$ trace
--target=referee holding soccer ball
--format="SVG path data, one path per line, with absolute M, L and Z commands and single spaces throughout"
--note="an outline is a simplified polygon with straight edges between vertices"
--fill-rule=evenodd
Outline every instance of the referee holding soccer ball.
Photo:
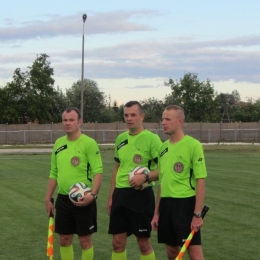
M 154 184 L 153 181 L 158 179 L 157 163 L 158 157 L 158 151 L 161 144 L 161 140 L 156 134 L 144 129 L 142 123 L 145 115 L 139 102 L 135 101 L 130 101 L 124 105 L 124 119 L 128 130 L 117 137 L 115 145 L 115 165 L 112 174 L 111 185 L 107 208 L 108 214 L 110 215 L 109 234 L 113 235 L 112 246 L 113 244 L 112 260 L 127 260 L 126 245 L 128 235 L 135 234 L 141 255 L 141 260 L 155 260 L 155 255 L 150 241 L 151 225 L 155 204 L 155 200 L 152 187 L 147 187 L 143 190 L 136 190 L 140 185 L 147 181 L 151 181 L 151 186 Z M 133 168 L 139 166 L 145 166 L 151 171 L 147 174 L 135 175 L 129 182 L 128 175 Z
M 56 210 L 55 219 L 55 232 L 59 234 L 60 242 L 60 252 L 62 260 L 74 260 L 74 254 L 72 244 L 73 234 L 77 234 L 79 239 L 82 250 L 82 260 L 93 260 L 94 251 L 93 253 L 92 234 L 97 231 L 97 210 L 96 201 L 98 192 L 101 184 L 103 168 L 99 149 L 95 140 L 81 133 L 80 127 L 82 123 L 81 115 L 78 109 L 72 107 L 65 110 L 62 115 L 62 122 L 66 135 L 56 140 L 53 150 L 51 160 L 51 169 L 49 179 L 47 192 L 45 200 L 46 202 L 46 209 L 49 217 L 51 212 L 54 212 L 54 207 L 50 200 L 58 184 L 58 195 L 55 206 Z M 92 191 L 91 195 L 84 196 L 77 202 L 71 202 L 68 195 L 71 186 L 77 182 L 82 182 L 90 187 Z

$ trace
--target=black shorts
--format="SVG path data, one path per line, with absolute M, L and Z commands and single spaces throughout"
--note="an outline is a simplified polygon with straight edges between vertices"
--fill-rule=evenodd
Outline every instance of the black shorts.
M 56 210 L 55 221 L 55 233 L 66 235 L 71 234 L 76 234 L 80 236 L 85 236 L 93 233 L 97 231 L 97 209 L 95 200 L 89 205 L 85 207 L 78 207 L 73 204 L 69 199 L 68 195 L 64 195 L 58 194 L 57 200 L 55 206 Z
M 190 227 L 193 216 L 195 205 L 195 197 L 191 197 L 189 198 L 161 198 L 160 202 L 159 211 L 158 238 L 158 243 L 164 243 L 168 245 L 175 246 L 182 246 L 191 231 Z M 201 245 L 201 236 L 200 230 L 195 233 L 193 239 L 191 240 L 190 245 Z
M 132 234 L 138 237 L 150 237 L 151 229 L 151 221 L 153 217 L 155 205 L 155 201 L 153 189 L 150 187 L 143 190 L 136 190 L 132 188 L 115 188 L 112 200 L 113 201 L 111 209 L 110 218 L 109 229 L 108 234 L 120 234 L 126 232 L 128 236 Z

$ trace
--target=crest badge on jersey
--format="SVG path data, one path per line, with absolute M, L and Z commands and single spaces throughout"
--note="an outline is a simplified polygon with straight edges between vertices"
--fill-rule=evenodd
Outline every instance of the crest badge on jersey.
M 73 158 L 72 156 L 71 163 L 73 166 L 78 166 L 80 163 L 80 158 L 78 156 L 74 156 Z
M 143 160 L 141 155 L 137 154 L 135 154 L 133 158 L 133 162 L 136 164 L 141 164 L 142 160 Z
M 175 166 L 173 167 L 175 172 L 179 173 L 183 172 L 184 168 L 184 166 L 181 162 L 177 162 L 173 165 Z

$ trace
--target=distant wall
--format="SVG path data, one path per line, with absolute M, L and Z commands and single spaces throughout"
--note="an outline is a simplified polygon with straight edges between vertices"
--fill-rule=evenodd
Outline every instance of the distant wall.
M 192 136 L 202 142 L 260 142 L 260 121 L 258 122 L 253 122 L 245 123 L 247 122 L 227 123 L 184 123 L 183 127 L 184 133 Z M 64 135 L 62 124 L 12 124 L 10 125 L 0 124 L 0 145 L 7 144 L 46 143 L 54 143 L 57 138 Z M 84 123 L 82 126 L 82 132 L 90 136 L 100 143 L 113 143 L 118 135 L 127 129 L 124 123 L 115 122 L 117 123 Z M 161 123 L 143 123 L 145 128 L 159 135 L 163 141 L 169 138 L 165 135 Z

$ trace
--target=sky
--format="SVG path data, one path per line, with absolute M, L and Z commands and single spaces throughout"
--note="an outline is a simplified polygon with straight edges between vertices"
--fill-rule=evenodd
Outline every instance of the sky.
M 126 1 L 102 0 L 98 1 L 60 0 L 51 1 L 27 0 L 8 1 L 0 0 L 0 86 L 4 86 L 11 81 L 15 69 L 20 68 L 24 73 L 30 67 L 39 54 L 46 53 L 54 71 L 55 87 L 65 91 L 70 88 L 74 82 L 81 80 L 82 66 L 82 41 L 84 33 L 84 77 L 96 81 L 99 88 L 112 102 L 116 100 L 119 105 L 131 100 L 144 100 L 150 98 L 162 99 L 171 93 L 170 87 L 163 84 L 171 79 L 178 81 L 187 73 L 196 73 L 200 81 L 210 80 L 216 92 L 230 94 L 236 89 L 240 94 L 241 100 L 245 101 L 250 98 L 254 100 L 260 98 L 260 1 L 256 0 L 245 1 L 239 0 L 222 1 L 188 0 L 179 1 L 171 0 L 138 0 Z M 82 14 L 87 14 L 87 21 L 83 23 Z

